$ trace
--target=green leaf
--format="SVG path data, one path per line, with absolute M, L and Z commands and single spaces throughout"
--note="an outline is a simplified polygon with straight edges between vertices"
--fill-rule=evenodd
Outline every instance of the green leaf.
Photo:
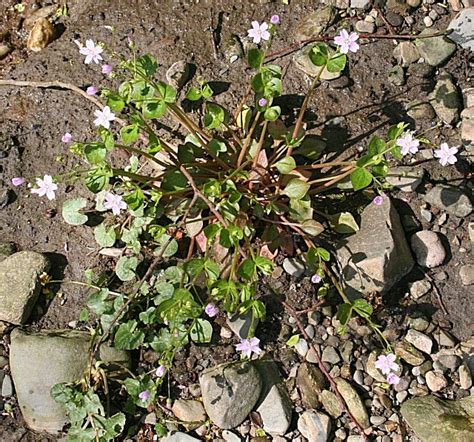
M 358 298 L 360 299 L 356 299 L 353 303 L 353 307 L 356 312 L 360 315 L 365 318 L 369 318 L 372 314 L 373 312 L 373 308 L 371 304 L 366 300 L 362 298 Z
M 221 229 L 221 227 L 217 224 L 210 224 L 203 228 L 203 230 L 205 235 L 208 240 L 211 241 L 215 238 Z
M 255 264 L 256 266 L 263 274 L 268 275 L 272 273 L 274 266 L 273 262 L 269 259 L 262 256 L 256 256 L 255 259 Z
M 322 224 L 315 220 L 311 219 L 307 219 L 302 222 L 301 227 L 302 230 L 309 235 L 313 236 L 317 236 L 321 234 L 324 230 L 324 226 Z
M 299 200 L 303 198 L 306 194 L 310 188 L 310 184 L 307 183 L 297 178 L 295 178 L 290 180 L 282 193 L 290 198 Z
M 308 53 L 308 55 L 312 63 L 317 66 L 325 66 L 328 61 L 328 52 L 327 45 L 323 43 L 318 43 L 312 47 Z
M 144 118 L 149 119 L 154 119 L 161 118 L 165 114 L 167 109 L 167 103 L 163 100 L 150 100 L 145 102 L 143 106 L 143 114 Z
M 258 300 L 254 300 L 252 304 L 252 308 L 253 316 L 258 319 L 264 319 L 266 315 L 266 309 L 265 305 L 262 301 Z
M 368 155 L 372 157 L 380 154 L 385 150 L 386 146 L 386 144 L 384 140 L 376 136 L 374 136 L 370 141 L 368 147 Z
M 93 165 L 103 163 L 107 153 L 106 147 L 101 143 L 89 143 L 84 148 L 84 154 L 88 162 Z
M 144 332 L 138 329 L 138 323 L 135 319 L 127 322 L 120 324 L 115 334 L 114 340 L 114 344 L 116 348 L 123 350 L 132 350 L 137 348 L 143 343 L 145 336 Z
M 255 262 L 250 258 L 246 258 L 241 264 L 238 270 L 238 274 L 241 278 L 251 281 L 256 274 L 256 267 Z
M 76 198 L 78 199 L 67 200 L 63 203 L 62 212 L 62 216 L 65 221 L 69 224 L 74 225 L 82 225 L 88 221 L 88 217 L 80 212 L 79 211 L 87 206 L 88 202 L 85 198 Z
M 133 143 L 138 139 L 139 135 L 139 128 L 138 124 L 132 124 L 134 125 L 129 125 L 122 127 L 120 131 L 120 135 L 122 140 L 125 145 L 129 145 Z
M 360 190 L 368 186 L 372 181 L 373 177 L 371 173 L 364 168 L 358 168 L 353 172 L 350 174 L 351 182 L 355 191 Z
M 224 247 L 229 248 L 233 246 L 238 246 L 239 241 L 243 239 L 243 232 L 238 226 L 230 225 L 229 227 L 221 230 L 220 237 L 220 244 Z
M 176 91 L 172 86 L 161 81 L 157 83 L 157 87 L 160 95 L 160 98 L 166 103 L 173 104 L 176 100 Z
M 352 310 L 352 305 L 348 303 L 344 303 L 339 306 L 336 317 L 341 323 L 344 327 L 348 322 L 351 316 Z
M 331 57 L 328 61 L 327 63 L 327 67 L 326 67 L 328 72 L 334 73 L 343 71 L 345 67 L 347 59 L 346 55 L 341 53 L 337 53 Z
M 227 151 L 227 147 L 225 143 L 216 139 L 212 139 L 208 144 L 207 146 L 212 153 L 217 157 L 219 153 Z
M 113 175 L 112 170 L 108 167 L 98 167 L 90 169 L 85 179 L 86 186 L 91 192 L 96 193 L 100 192 L 100 191 L 104 190 L 109 183 L 110 179 Z
M 123 198 L 129 208 L 134 211 L 139 209 L 143 205 L 145 196 L 144 197 L 144 193 L 141 189 L 137 187 L 133 192 L 126 194 Z
M 317 247 L 316 250 L 317 255 L 324 261 L 327 262 L 331 261 L 330 260 L 330 253 L 326 249 L 321 247 Z
M 116 113 L 120 113 L 123 109 L 125 107 L 125 103 L 121 96 L 117 94 L 113 93 L 108 93 L 107 100 L 106 102 L 112 112 Z
M 208 103 L 206 106 L 207 111 L 204 117 L 204 124 L 207 129 L 215 129 L 219 128 L 225 119 L 225 113 L 224 109 L 220 106 L 214 103 Z
M 193 341 L 197 343 L 211 343 L 213 329 L 211 323 L 204 319 L 198 318 L 190 330 L 190 336 Z
M 154 76 L 157 70 L 158 65 L 156 61 L 151 55 L 147 54 L 145 54 L 137 59 L 135 62 L 136 68 L 142 72 L 145 76 L 150 77 Z
M 251 68 L 255 69 L 259 69 L 264 59 L 264 51 L 257 48 L 250 48 L 248 52 L 247 57 L 248 63 Z
M 408 126 L 406 123 L 401 122 L 396 125 L 390 127 L 388 131 L 387 136 L 389 140 L 394 140 L 398 138 Z
M 329 222 L 332 228 L 335 232 L 345 234 L 358 232 L 359 228 L 352 214 L 348 212 L 343 212 L 333 215 L 328 215 Z
M 200 98 L 201 100 L 202 94 L 201 89 L 200 89 L 196 87 L 190 87 L 186 94 L 186 99 L 190 100 L 191 101 L 198 101 Z
M 112 247 L 116 240 L 116 233 L 114 228 L 112 226 L 108 231 L 103 223 L 99 224 L 94 230 L 94 235 L 95 239 L 99 246 L 103 248 Z
M 286 343 L 287 346 L 290 347 L 294 347 L 299 342 L 300 338 L 299 334 L 297 334 L 292 336 L 291 336 Z
M 143 311 L 139 313 L 139 320 L 145 324 L 145 325 L 149 325 L 154 323 L 157 319 L 156 308 L 152 307 L 150 307 L 145 311 Z
M 278 106 L 274 106 L 267 108 L 264 113 L 264 119 L 268 121 L 276 121 L 279 117 L 281 113 L 281 108 Z
M 252 111 L 248 106 L 244 106 L 239 114 L 237 118 L 237 126 L 242 129 L 243 129 L 244 132 L 247 132 L 249 127 L 252 115 Z
M 205 99 L 207 99 L 213 96 L 214 93 L 212 89 L 207 82 L 204 84 L 203 84 L 201 89 L 202 93 L 202 97 Z
M 94 313 L 99 316 L 107 312 L 109 312 L 112 306 L 112 302 L 108 300 L 109 296 L 109 289 L 102 289 L 92 294 L 87 298 L 86 304 L 89 309 Z
M 162 253 L 161 257 L 165 258 L 173 256 L 178 250 L 178 245 L 177 241 L 173 238 L 169 243 L 170 236 L 167 234 L 163 234 L 157 241 L 159 245 L 154 251 L 154 256 Z M 162 252 L 163 248 L 165 250 Z
M 138 260 L 136 256 L 129 257 L 123 256 L 118 260 L 115 268 L 115 272 L 120 280 L 125 282 L 132 280 L 135 276 L 135 271 L 138 265 Z
M 204 264 L 204 268 L 208 278 L 212 281 L 214 281 L 218 279 L 220 274 L 220 269 L 218 264 L 214 261 L 210 259 L 206 259 L 206 260 Z
M 296 168 L 296 163 L 293 157 L 291 156 L 287 156 L 279 160 L 276 164 L 275 162 L 275 166 L 280 173 L 284 174 L 288 174 L 293 170 Z
M 182 173 L 181 171 L 177 170 L 169 170 L 164 173 L 162 177 L 161 188 L 165 191 L 175 191 L 184 189 L 190 185 L 186 177 Z

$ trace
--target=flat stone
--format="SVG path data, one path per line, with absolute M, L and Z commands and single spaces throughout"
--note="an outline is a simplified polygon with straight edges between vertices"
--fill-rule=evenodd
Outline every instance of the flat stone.
M 391 169 L 389 173 L 386 177 L 386 181 L 390 184 L 404 192 L 414 192 L 421 183 L 424 174 L 424 170 L 421 168 L 415 168 L 411 166 L 399 166 Z
M 262 388 L 262 380 L 256 368 L 251 364 L 247 362 L 237 363 L 222 364 L 203 371 L 200 377 L 200 382 L 204 407 L 208 415 L 211 419 L 219 428 L 226 429 L 231 429 L 241 424 L 256 404 L 260 396 Z
M 415 39 L 415 44 L 418 49 L 421 56 L 425 61 L 427 63 L 432 66 L 438 66 L 445 63 L 452 55 L 456 49 L 456 44 L 446 37 L 441 36 L 437 37 L 433 37 L 420 39 Z M 428 35 L 434 33 L 428 29 L 422 31 L 419 35 Z
M 416 300 L 427 294 L 431 289 L 432 288 L 431 283 L 427 280 L 420 280 L 409 284 L 410 295 Z
M 312 13 L 308 14 L 301 20 L 296 28 L 295 40 L 302 40 L 317 37 L 331 25 L 336 16 L 334 8 L 330 6 L 325 6 L 327 7 L 318 8 L 318 10 Z
M 370 5 L 371 1 L 369 0 L 351 0 L 350 3 L 350 7 L 353 8 L 360 9 L 364 9 L 368 7 Z
M 418 49 L 412 42 L 406 41 L 398 44 L 394 50 L 393 55 L 397 62 L 404 67 L 406 67 L 413 63 L 415 63 L 420 59 L 420 54 Z
M 27 426 L 36 431 L 59 432 L 67 422 L 66 411 L 62 404 L 55 401 L 50 394 L 51 389 L 55 384 L 74 382 L 81 379 L 88 364 L 90 333 L 74 330 L 52 330 L 36 332 L 29 332 L 18 329 L 14 329 L 11 334 L 10 359 L 10 367 L 20 409 Z M 130 365 L 130 358 L 129 353 L 103 346 L 100 352 L 100 359 L 109 362 L 116 362 L 126 366 Z
M 28 319 L 39 294 L 41 286 L 39 279 L 39 275 L 49 270 L 49 264 L 46 258 L 41 254 L 35 252 L 25 251 L 17 252 L 0 262 L 0 320 L 18 325 L 24 324 Z
M 311 410 L 307 410 L 302 414 L 298 420 L 298 429 L 303 436 L 309 441 L 314 442 L 327 442 L 331 428 L 331 419 L 325 414 Z
M 430 95 L 429 94 L 430 101 L 438 117 L 447 124 L 452 125 L 456 123 L 459 120 L 460 110 L 462 106 L 462 101 L 460 93 L 457 87 L 454 83 L 450 74 L 444 73 L 439 75 L 434 89 Z
M 433 343 L 432 339 L 428 336 L 416 330 L 410 329 L 405 336 L 405 340 L 411 344 L 419 350 L 423 351 L 424 353 L 431 354 L 432 347 Z
M 375 23 L 369 22 L 364 20 L 360 20 L 356 22 L 355 27 L 357 32 L 371 34 L 375 32 Z
M 322 391 L 327 387 L 327 380 L 326 378 L 319 368 L 312 364 L 308 363 L 302 363 L 298 369 L 296 381 L 303 405 L 309 409 L 318 407 L 320 403 L 319 396 Z
M 437 356 L 437 361 L 443 365 L 445 367 L 453 371 L 455 370 L 461 365 L 462 361 L 460 357 L 456 355 L 452 354 L 443 354 L 439 356 Z
M 474 284 L 474 265 L 472 264 L 466 264 L 461 267 L 459 271 L 459 274 L 462 284 L 466 286 Z
M 176 89 L 179 89 L 183 87 L 189 79 L 191 70 L 188 62 L 181 60 L 172 64 L 165 74 L 167 82 Z
M 320 399 L 324 410 L 330 414 L 334 418 L 338 418 L 342 413 L 342 408 L 339 400 L 335 394 L 331 391 L 327 390 L 323 390 L 320 395 Z
M 415 233 L 411 238 L 411 246 L 416 258 L 417 263 L 423 267 L 432 268 L 436 267 L 442 264 L 446 257 L 446 251 L 440 239 L 440 237 L 436 232 L 426 230 Z
M 395 350 L 395 354 L 405 361 L 409 364 L 414 366 L 418 366 L 422 364 L 426 360 L 422 353 L 415 348 L 407 342 L 402 342 L 396 343 Z
M 335 381 L 337 385 L 339 391 L 341 395 L 344 399 L 348 408 L 364 429 L 368 428 L 370 425 L 368 414 L 364 404 L 361 399 L 359 395 L 353 387 L 345 380 L 341 378 L 337 378 Z
M 448 384 L 446 379 L 443 374 L 435 371 L 430 371 L 425 374 L 426 383 L 429 389 L 434 392 L 437 392 L 447 387 Z
M 410 103 L 407 107 L 407 114 L 415 120 L 423 120 L 421 119 L 431 120 L 435 118 L 436 114 L 432 106 L 429 102 L 421 102 L 418 101 Z
M 461 136 L 462 140 L 468 143 L 473 143 L 474 141 L 474 119 L 463 119 L 461 125 Z
M 448 26 L 452 31 L 449 36 L 452 40 L 462 47 L 471 51 L 474 52 L 474 7 L 464 9 L 452 20 Z
M 321 358 L 323 362 L 327 362 L 331 364 L 335 364 L 340 363 L 341 359 L 337 351 L 332 347 L 325 347 L 323 351 Z
M 473 385 L 471 373 L 467 365 L 462 364 L 459 368 L 458 372 L 460 384 L 461 388 L 465 390 L 469 390 L 472 386 Z
M 337 250 L 337 256 L 341 266 L 345 289 L 347 294 L 352 297 L 358 297 L 363 294 L 375 291 L 380 292 L 386 291 L 407 274 L 413 267 L 413 261 L 398 214 L 389 197 L 385 198 L 381 206 L 371 204 L 365 208 L 361 216 L 361 223 L 360 230 L 347 238 L 339 246 Z
M 405 84 L 405 75 L 404 71 L 402 67 L 398 65 L 397 65 L 393 67 L 392 67 L 389 72 L 388 74 L 388 78 L 390 82 L 397 86 L 401 86 Z
M 302 338 L 301 337 L 295 346 L 295 349 L 298 353 L 300 356 L 305 357 L 308 352 L 309 348 L 309 346 L 305 339 Z
M 176 417 L 178 419 L 184 423 L 193 423 L 193 425 L 185 425 L 190 429 L 194 429 L 199 427 L 206 419 L 206 414 L 202 403 L 196 400 L 187 400 L 179 399 L 174 402 L 172 407 L 172 411 Z
M 430 204 L 451 214 L 460 218 L 466 218 L 472 211 L 472 204 L 468 196 L 459 188 L 440 184 L 435 186 L 424 196 L 424 200 Z
M 181 432 L 176 432 L 171 435 L 161 438 L 160 439 L 161 442 L 200 442 L 200 439 L 195 438 L 185 433 Z
M 1 396 L 5 398 L 13 395 L 13 385 L 11 377 L 8 375 L 4 375 L 1 387 Z
M 286 387 L 283 382 L 277 366 L 273 361 L 260 360 L 255 362 L 255 366 L 257 369 L 263 382 L 262 390 L 255 410 L 259 413 L 263 423 L 263 428 L 268 434 L 284 435 L 290 427 L 292 415 L 292 404 Z

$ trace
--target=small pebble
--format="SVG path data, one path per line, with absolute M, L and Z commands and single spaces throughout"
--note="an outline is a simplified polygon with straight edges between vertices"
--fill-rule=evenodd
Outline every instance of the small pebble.
M 425 16 L 427 17 L 424 17 L 423 22 L 426 27 L 431 27 L 433 25 L 433 21 L 429 16 Z

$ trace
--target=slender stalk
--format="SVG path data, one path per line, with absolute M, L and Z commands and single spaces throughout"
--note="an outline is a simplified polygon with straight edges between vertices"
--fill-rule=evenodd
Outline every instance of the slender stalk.
M 251 138 L 259 120 L 261 113 L 262 112 L 258 111 L 257 112 L 255 116 L 254 121 L 245 140 L 237 161 L 237 168 L 239 168 L 245 156 L 251 140 Z

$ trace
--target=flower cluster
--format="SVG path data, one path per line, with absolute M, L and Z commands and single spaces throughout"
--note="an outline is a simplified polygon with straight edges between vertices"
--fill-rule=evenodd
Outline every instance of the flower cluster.
M 262 22 L 261 24 L 257 21 L 251 21 L 252 28 L 248 30 L 248 37 L 252 38 L 254 44 L 259 44 L 263 41 L 268 41 L 271 37 L 271 32 L 272 27 L 267 24 L 266 22 Z M 270 21 L 271 25 L 277 26 L 276 25 L 280 24 L 280 19 L 279 15 L 271 15 Z
M 395 385 L 399 383 L 400 379 L 398 375 L 393 372 L 399 370 L 399 365 L 395 362 L 396 358 L 395 354 L 390 353 L 386 355 L 380 355 L 375 363 L 375 367 L 381 371 L 386 377 L 388 384 Z

